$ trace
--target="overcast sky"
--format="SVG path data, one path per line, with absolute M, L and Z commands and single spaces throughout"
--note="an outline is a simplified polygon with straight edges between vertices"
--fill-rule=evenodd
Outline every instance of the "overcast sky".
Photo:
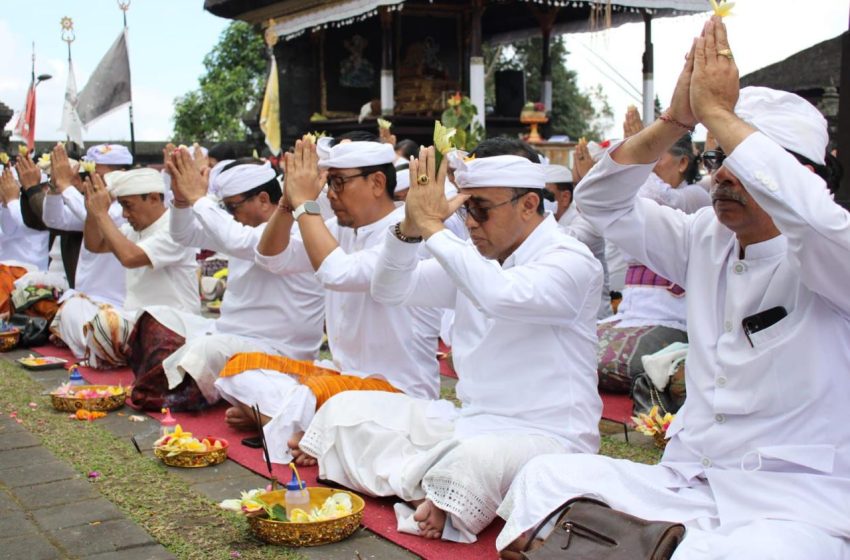
M 32 41 L 36 43 L 36 73 L 50 73 L 54 78 L 38 86 L 36 139 L 43 140 L 64 138 L 58 130 L 67 76 L 67 49 L 60 37 L 60 19 L 67 15 L 74 19 L 77 36 L 72 48 L 77 86 L 81 90 L 95 66 L 121 30 L 121 13 L 114 0 L 27 0 L 25 9 L 18 1 L 2 0 L 0 6 L 15 8 L 0 11 L 0 50 L 5 58 L 0 68 L 0 101 L 17 111 L 22 109 L 29 81 Z M 166 140 L 172 132 L 173 99 L 195 88 L 203 69 L 202 60 L 229 22 L 203 11 L 202 0 L 132 0 L 128 16 L 136 136 L 138 140 Z M 742 75 L 777 61 L 846 30 L 850 16 L 850 0 L 737 0 L 733 16 L 727 19 L 731 44 Z M 625 80 L 640 91 L 642 79 L 643 24 L 631 24 L 613 30 L 567 36 L 568 66 L 577 72 L 580 85 L 586 89 L 601 83 L 616 114 L 608 136 L 621 136 L 621 123 L 626 105 L 637 102 L 623 90 L 630 90 L 622 78 L 611 79 L 615 73 L 600 61 L 600 57 L 622 74 Z M 706 16 L 698 15 L 658 20 L 653 25 L 656 89 L 663 105 L 667 103 L 691 38 L 698 33 Z M 128 115 L 126 109 L 103 118 L 83 133 L 85 139 L 129 140 Z

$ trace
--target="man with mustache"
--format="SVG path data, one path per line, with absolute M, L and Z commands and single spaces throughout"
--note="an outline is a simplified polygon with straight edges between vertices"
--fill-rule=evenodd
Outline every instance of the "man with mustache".
M 688 531 L 672 557 L 677 560 L 734 559 L 850 559 L 850 430 L 846 411 L 850 396 L 850 299 L 845 280 L 850 270 L 850 217 L 829 195 L 826 121 L 814 107 L 797 95 L 763 88 L 739 89 L 738 73 L 721 19 L 711 19 L 691 50 L 668 110 L 645 130 L 611 150 L 576 189 L 577 205 L 590 222 L 623 249 L 688 290 L 688 322 L 687 399 L 667 431 L 669 441 L 660 465 L 649 466 L 598 456 L 551 456 L 534 459 L 517 478 L 499 513 L 508 521 L 497 542 L 504 558 L 519 558 L 528 531 L 569 498 L 589 495 L 636 517 L 682 522 Z M 635 197 L 655 161 L 683 131 L 701 121 L 723 149 L 706 160 L 713 173 L 713 207 L 689 216 Z

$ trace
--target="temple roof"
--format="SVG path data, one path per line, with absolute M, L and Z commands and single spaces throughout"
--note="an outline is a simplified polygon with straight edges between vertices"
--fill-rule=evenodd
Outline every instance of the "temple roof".
M 485 0 L 485 10 L 482 23 L 484 36 L 512 39 L 529 30 L 538 31 L 539 25 L 529 7 L 559 7 L 555 27 L 555 33 L 580 32 L 640 20 L 644 11 L 648 11 L 656 17 L 679 15 L 710 10 L 708 0 Z M 304 32 L 329 26 L 338 27 L 375 15 L 380 7 L 403 9 L 405 5 L 426 6 L 435 10 L 463 10 L 472 8 L 470 0 L 326 0 L 205 0 L 204 9 L 221 17 L 244 20 L 253 23 L 262 23 L 273 17 L 276 21 L 275 30 L 280 37 L 289 38 Z
M 842 34 L 796 53 L 787 58 L 746 75 L 741 78 L 741 86 L 763 86 L 797 93 L 824 89 L 831 86 L 838 87 L 840 83 Z

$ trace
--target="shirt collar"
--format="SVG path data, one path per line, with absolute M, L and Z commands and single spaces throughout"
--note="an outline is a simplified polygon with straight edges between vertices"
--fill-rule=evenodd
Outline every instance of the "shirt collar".
M 743 259 L 748 261 L 769 258 L 787 254 L 787 238 L 780 234 L 770 239 L 747 246 L 744 252 L 745 258 Z M 736 239 L 736 248 L 740 247 Z
M 359 236 L 367 234 L 379 230 L 384 230 L 390 225 L 403 220 L 404 218 L 404 206 L 402 205 L 396 207 L 394 210 L 379 220 L 355 229 L 355 234 Z
M 542 250 L 553 245 L 552 238 L 560 231 L 558 224 L 551 213 L 544 217 L 543 221 L 535 228 L 523 242 L 503 263 L 502 268 L 506 269 L 525 264 L 530 261 Z

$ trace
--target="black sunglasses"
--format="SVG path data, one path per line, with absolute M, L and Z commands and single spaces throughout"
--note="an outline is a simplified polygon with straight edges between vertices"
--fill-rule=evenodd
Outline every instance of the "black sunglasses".
M 346 176 L 332 176 L 328 177 L 328 185 L 331 191 L 337 194 L 341 193 L 344 189 L 346 183 L 351 180 L 355 178 L 367 176 L 374 172 L 365 172 L 357 174 Z
M 469 199 L 461 206 L 456 211 L 459 217 L 465 222 L 468 216 L 471 216 L 476 223 L 481 224 L 489 220 L 489 212 L 494 209 L 509 204 L 530 193 L 525 192 L 517 194 L 507 201 L 490 206 L 481 206 L 471 203 Z
M 237 209 L 247 202 L 249 200 L 257 196 L 260 193 L 254 193 L 256 194 L 249 195 L 238 201 L 230 203 L 226 203 L 222 202 L 222 206 L 229 214 L 234 215 Z
M 720 168 L 727 156 L 722 150 L 710 150 L 702 153 L 701 159 L 707 171 L 713 172 Z

